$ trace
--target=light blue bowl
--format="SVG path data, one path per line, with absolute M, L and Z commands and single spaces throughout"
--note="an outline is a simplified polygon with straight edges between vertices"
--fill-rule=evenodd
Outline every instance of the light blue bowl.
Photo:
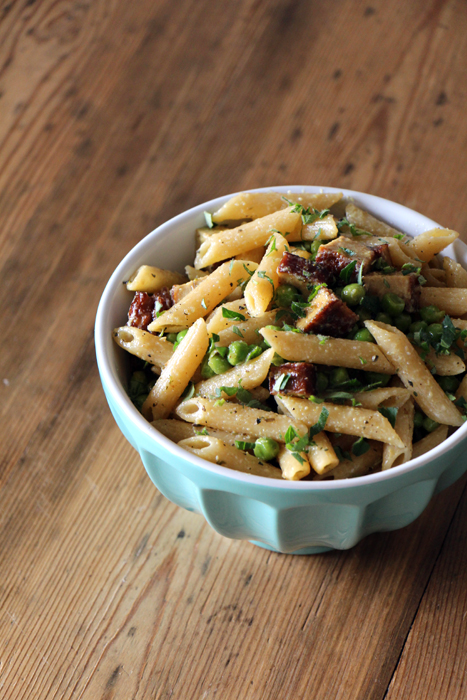
M 414 521 L 426 507 L 433 495 L 455 482 L 467 469 L 466 451 L 467 424 L 461 427 L 441 445 L 425 455 L 385 472 L 342 481 L 290 482 L 251 476 L 212 464 L 187 452 L 162 435 L 141 416 L 126 395 L 127 370 L 126 353 L 118 348 L 111 338 L 112 328 L 125 324 L 131 296 L 123 283 L 140 264 L 147 264 L 183 271 L 184 265 L 192 263 L 194 256 L 194 230 L 204 224 L 204 211 L 216 211 L 231 195 L 205 203 L 175 217 L 152 232 L 130 251 L 114 272 L 103 293 L 97 313 L 95 332 L 97 360 L 102 383 L 112 413 L 122 433 L 139 453 L 149 476 L 155 485 L 169 500 L 188 510 L 200 513 L 217 532 L 226 537 L 251 541 L 261 546 L 283 553 L 311 554 L 331 549 L 348 549 L 370 533 L 399 529 Z M 344 197 L 352 197 L 356 204 L 412 236 L 436 226 L 435 222 L 405 207 L 374 196 L 343 189 Z M 444 252 L 467 266 L 467 246 L 458 241 Z M 321 191 L 320 187 L 293 187 L 289 186 L 252 191 Z

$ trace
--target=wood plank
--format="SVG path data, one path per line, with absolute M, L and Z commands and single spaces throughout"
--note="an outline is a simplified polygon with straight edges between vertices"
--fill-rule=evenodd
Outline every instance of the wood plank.
M 387 695 L 387 700 L 394 700 L 398 698 L 417 697 L 447 698 L 457 700 L 465 697 L 466 689 L 467 654 L 467 593 L 465 583 L 467 579 L 467 496 L 465 488 L 463 496 L 456 513 L 445 544 L 440 555 L 407 640 L 399 663 Z

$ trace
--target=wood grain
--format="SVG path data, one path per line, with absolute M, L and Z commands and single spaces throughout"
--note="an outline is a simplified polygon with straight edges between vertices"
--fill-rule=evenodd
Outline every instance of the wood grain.
M 401 531 L 371 536 L 350 551 L 310 557 L 275 555 L 246 543 L 222 539 L 198 517 L 173 506 L 153 488 L 137 456 L 118 431 L 105 403 L 94 360 L 93 323 L 99 296 L 116 263 L 142 236 L 166 219 L 206 199 L 252 186 L 316 184 L 355 188 L 402 202 L 467 236 L 465 149 L 467 145 L 467 17 L 463 0 L 340 2 L 257 0 L 219 3 L 212 0 L 138 0 L 4 0 L 0 5 L 0 244 L 2 328 L 0 362 L 0 505 L 0 697 L 46 699 L 210 698 L 268 700 L 287 698 L 461 698 L 465 693 L 465 479 L 436 497 L 418 521 Z

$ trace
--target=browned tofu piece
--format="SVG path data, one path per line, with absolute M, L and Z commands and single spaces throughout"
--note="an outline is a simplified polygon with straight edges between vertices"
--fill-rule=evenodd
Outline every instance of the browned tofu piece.
M 350 239 L 347 237 L 341 236 L 328 243 L 321 245 L 316 256 L 315 263 L 329 274 L 334 274 L 337 278 L 341 271 L 348 265 L 356 260 L 355 268 L 349 280 L 351 282 L 356 281 L 361 266 L 363 275 L 369 271 L 372 263 L 379 257 L 384 257 L 390 261 L 387 244 L 377 245 L 372 247 L 358 240 Z
M 153 294 L 149 294 L 145 292 L 136 292 L 129 309 L 128 316 L 128 325 L 139 328 L 143 330 L 147 330 L 147 326 L 156 318 L 156 313 L 166 310 L 174 305 L 168 287 L 164 287 Z
M 329 276 L 311 261 L 291 253 L 285 252 L 277 269 L 278 271 L 281 284 L 289 284 L 298 288 L 304 296 L 308 296 L 315 285 L 328 282 Z
M 339 337 L 348 334 L 353 327 L 358 322 L 359 317 L 341 300 L 328 288 L 322 287 L 314 297 L 306 309 L 306 316 L 297 320 L 296 327 L 305 332 Z
M 307 396 L 314 395 L 316 391 L 316 379 L 317 375 L 316 370 L 313 364 L 305 362 L 296 362 L 294 363 L 286 363 L 277 367 L 271 366 L 269 374 L 269 391 L 271 395 L 282 394 L 300 396 Z
M 420 309 L 420 286 L 417 273 L 412 273 L 405 275 L 401 273 L 396 273 L 389 275 L 384 275 L 380 273 L 372 273 L 365 276 L 363 280 L 365 289 L 369 294 L 377 296 L 381 298 L 387 293 L 393 293 L 402 298 L 405 302 L 405 309 L 408 313 L 412 313 Z

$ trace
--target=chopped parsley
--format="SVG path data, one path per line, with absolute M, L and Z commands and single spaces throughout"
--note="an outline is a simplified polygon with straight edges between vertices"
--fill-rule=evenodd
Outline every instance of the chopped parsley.
M 339 278 L 342 279 L 345 285 L 349 283 L 352 276 L 355 270 L 357 263 L 356 259 L 348 264 L 341 270 L 339 274 Z
M 215 225 L 212 219 L 212 214 L 209 212 L 205 211 L 204 214 L 206 224 L 210 229 L 214 228 Z
M 230 310 L 225 307 L 222 307 L 222 315 L 224 318 L 231 319 L 237 321 L 245 321 L 246 317 L 242 314 L 238 312 Z

